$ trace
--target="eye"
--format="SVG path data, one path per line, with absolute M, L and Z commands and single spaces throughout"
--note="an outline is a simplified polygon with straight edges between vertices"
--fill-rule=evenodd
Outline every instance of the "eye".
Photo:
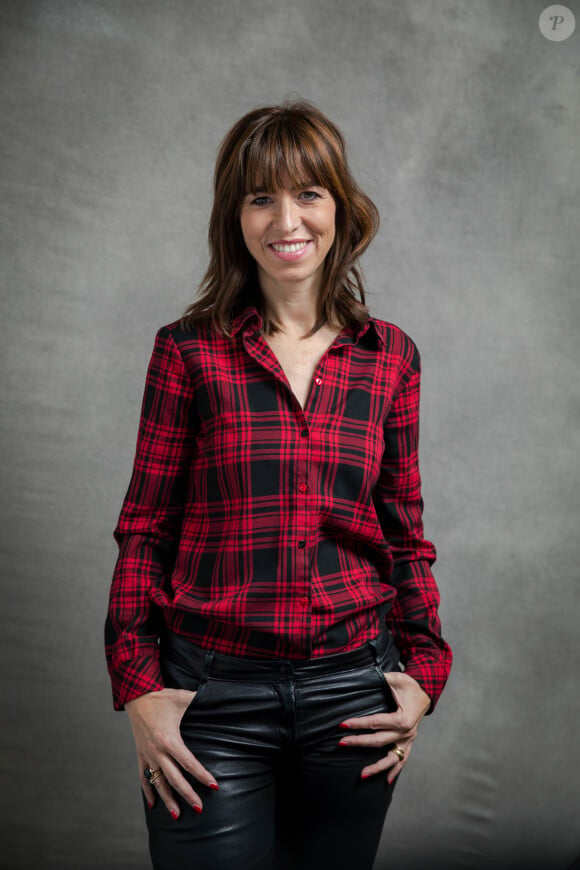
M 313 190 L 305 190 L 300 193 L 300 198 L 308 202 L 313 202 L 317 199 L 322 197 L 317 192 Z
M 263 194 L 251 197 L 250 197 L 249 201 L 251 205 L 262 206 L 268 204 L 271 200 L 270 196 Z

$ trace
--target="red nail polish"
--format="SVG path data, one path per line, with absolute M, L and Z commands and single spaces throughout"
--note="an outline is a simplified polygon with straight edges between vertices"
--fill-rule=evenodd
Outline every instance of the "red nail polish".
M 177 820 L 179 816 L 179 815 L 175 810 L 171 810 L 170 813 L 170 814 L 174 820 Z
M 219 787 L 217 783 L 213 782 L 211 783 L 209 783 L 209 788 L 214 789 L 212 790 L 218 791 L 219 789 Z
M 344 723 L 340 723 L 339 727 L 343 729 L 349 729 L 350 727 L 348 724 Z
M 346 741 L 342 740 L 337 744 L 340 746 L 347 746 L 349 745 Z
M 201 814 L 202 812 L 202 807 L 198 805 L 194 805 L 193 808 L 193 809 L 197 814 Z
M 367 773 L 363 773 L 362 775 L 361 773 L 361 779 L 365 779 L 370 777 L 371 775 Z
M 152 802 L 148 801 L 148 806 L 150 810 L 152 810 L 154 805 Z

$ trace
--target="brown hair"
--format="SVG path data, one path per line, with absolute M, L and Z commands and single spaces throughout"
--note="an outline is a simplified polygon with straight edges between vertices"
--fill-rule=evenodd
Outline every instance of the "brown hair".
M 199 289 L 199 298 L 186 309 L 181 322 L 187 327 L 201 319 L 211 319 L 215 328 L 229 336 L 233 319 L 240 309 L 253 303 L 263 318 L 265 332 L 277 332 L 277 324 L 266 318 L 255 263 L 245 246 L 239 218 L 242 201 L 247 194 L 256 191 L 315 185 L 328 189 L 336 202 L 336 225 L 335 240 L 325 260 L 317 320 L 308 337 L 326 323 L 334 327 L 364 323 L 368 318 L 362 278 L 356 263 L 378 230 L 379 216 L 375 205 L 358 187 L 348 168 L 344 138 L 336 126 L 311 104 L 303 100 L 277 106 L 258 108 L 246 114 L 234 125 L 221 143 L 214 172 L 214 201 L 209 224 L 210 263 Z

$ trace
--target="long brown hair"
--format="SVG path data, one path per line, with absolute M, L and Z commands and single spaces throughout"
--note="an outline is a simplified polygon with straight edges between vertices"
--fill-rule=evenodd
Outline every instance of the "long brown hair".
M 209 226 L 210 263 L 198 292 L 198 297 L 184 312 L 182 323 L 187 328 L 200 319 L 211 319 L 215 328 L 229 336 L 235 314 L 248 304 L 254 304 L 262 316 L 266 333 L 278 331 L 277 324 L 266 317 L 255 262 L 246 248 L 240 225 L 240 207 L 245 196 L 254 191 L 271 191 L 288 187 L 302 188 L 312 185 L 324 187 L 332 194 L 336 204 L 336 228 L 335 239 L 324 264 L 317 320 L 308 337 L 326 323 L 334 328 L 365 323 L 368 317 L 362 278 L 357 262 L 378 230 L 379 218 L 376 206 L 358 187 L 348 167 L 344 138 L 336 126 L 309 102 L 301 100 L 277 106 L 258 108 L 246 114 L 229 131 L 220 146 L 214 174 L 214 199 Z

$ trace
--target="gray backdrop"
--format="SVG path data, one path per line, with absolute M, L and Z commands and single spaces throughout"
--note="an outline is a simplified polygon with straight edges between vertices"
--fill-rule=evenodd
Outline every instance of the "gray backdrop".
M 312 0 L 285 2 L 206 0 L 0 0 L 2 303 L 2 640 L 2 867 L 132 870 L 149 866 L 133 747 L 126 716 L 113 712 L 102 647 L 102 627 L 115 552 L 112 532 L 129 478 L 145 372 L 156 328 L 181 314 L 204 270 L 213 163 L 220 137 L 243 112 L 295 92 L 312 100 L 343 128 L 356 175 L 381 210 L 382 228 L 364 261 L 372 313 L 398 323 L 417 341 L 423 355 L 422 446 L 426 531 L 437 545 L 444 630 L 457 659 L 436 715 L 425 721 L 386 824 L 377 868 L 566 868 L 580 851 L 578 648 L 578 350 L 580 63 L 580 0 L 569 0 L 579 27 L 567 41 L 548 41 L 537 28 L 544 3 L 533 0 Z

